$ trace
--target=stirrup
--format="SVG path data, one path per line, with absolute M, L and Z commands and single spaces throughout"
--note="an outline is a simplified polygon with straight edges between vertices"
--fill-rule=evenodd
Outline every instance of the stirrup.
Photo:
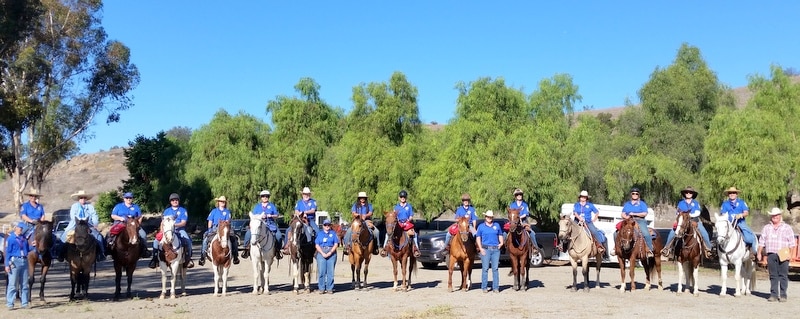
M 381 248 L 380 253 L 379 253 L 381 257 L 386 257 L 388 256 L 388 252 L 387 249 L 383 248 Z
M 194 266 L 194 264 L 192 260 L 190 259 L 186 260 L 188 261 L 184 261 L 183 266 L 185 268 L 193 268 Z
M 672 247 L 666 247 L 661 250 L 661 255 L 668 258 L 670 257 L 672 249 Z
M 708 259 L 712 259 L 713 255 L 712 251 L 709 249 L 705 249 L 704 252 L 705 258 Z
M 418 248 L 415 246 L 413 249 L 413 255 L 415 258 L 419 258 L 421 255 L 421 254 Z
M 647 258 L 653 258 L 654 256 L 654 252 L 649 250 L 648 250 L 646 254 Z

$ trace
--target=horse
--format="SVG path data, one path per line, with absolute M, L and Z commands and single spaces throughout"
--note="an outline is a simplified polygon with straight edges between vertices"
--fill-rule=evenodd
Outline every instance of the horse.
M 660 253 L 662 246 L 661 240 L 657 232 L 653 238 L 654 252 L 654 257 L 646 257 L 647 246 L 644 239 L 637 236 L 637 231 L 640 227 L 633 217 L 620 222 L 621 226 L 615 239 L 615 252 L 619 263 L 621 278 L 620 292 L 625 292 L 626 288 L 626 277 L 625 279 L 626 262 L 630 263 L 630 268 L 631 292 L 636 291 L 635 276 L 635 267 L 637 261 L 641 261 L 646 275 L 646 282 L 645 287 L 651 290 L 651 273 L 655 270 L 658 276 L 658 289 L 663 290 L 661 270 L 661 258 Z M 650 236 L 650 234 L 641 234 L 641 236 Z
M 689 286 L 693 287 L 692 292 L 693 296 L 699 296 L 697 283 L 702 249 L 700 235 L 696 224 L 692 221 L 688 211 L 680 211 L 677 217 L 677 225 L 675 231 L 676 240 L 681 240 L 678 246 L 681 249 L 676 254 L 676 259 L 678 267 L 678 284 L 676 293 L 680 295 L 683 291 L 684 277 L 687 293 Z M 690 268 L 692 272 L 687 272 Z
M 527 291 L 529 282 L 530 258 L 530 252 L 532 248 L 532 242 L 530 236 L 521 222 L 520 214 L 520 209 L 515 209 L 507 208 L 509 224 L 509 232 L 506 241 L 505 246 L 508 252 L 511 262 L 511 273 L 514 278 L 513 288 L 517 291 L 521 289 Z
M 573 272 L 573 283 L 570 289 L 574 292 L 577 291 L 577 272 L 578 262 L 582 263 L 581 264 L 584 281 L 584 292 L 589 292 L 589 257 L 595 257 L 596 279 L 596 286 L 599 285 L 601 267 L 602 263 L 602 254 L 593 242 L 592 238 L 587 229 L 580 224 L 573 222 L 569 216 L 562 216 L 559 223 L 559 228 L 558 237 L 560 241 L 567 243 L 566 250 L 568 253 Z
M 132 278 L 140 256 L 140 246 L 146 243 L 139 241 L 138 230 L 140 226 L 140 221 L 136 218 L 129 218 L 124 222 L 125 227 L 119 235 L 115 239 L 114 244 L 114 248 L 111 253 L 113 259 L 115 274 L 115 291 L 113 300 L 118 301 L 121 294 L 121 284 L 122 272 L 124 268 L 127 278 L 126 299 L 132 298 L 131 291 Z
M 274 235 L 269 230 L 265 221 L 259 217 L 250 213 L 250 219 L 251 243 L 250 248 L 251 260 L 253 268 L 253 276 L 254 280 L 252 294 L 258 294 L 266 293 L 269 296 L 269 275 L 276 253 L 276 241 Z
M 39 297 L 40 301 L 45 302 L 44 294 L 44 290 L 47 274 L 52 263 L 53 258 L 52 254 L 53 240 L 53 223 L 50 221 L 41 221 L 36 224 L 32 240 L 35 244 L 35 249 L 31 250 L 27 255 L 29 276 L 28 283 L 29 287 L 32 288 L 35 282 L 35 269 L 37 264 L 41 264 L 41 275 Z M 32 289 L 28 291 L 32 294 Z
M 295 294 L 299 294 L 299 289 L 302 284 L 306 293 L 310 293 L 311 275 L 311 270 L 313 263 L 314 255 L 316 251 L 313 240 L 309 241 L 304 231 L 305 224 L 299 217 L 295 216 L 289 223 L 290 230 L 288 238 L 288 248 L 290 264 L 290 275 L 293 280 L 293 290 Z
M 726 216 L 717 214 L 715 223 L 715 227 L 717 234 L 717 245 L 722 281 L 720 296 L 724 296 L 727 291 L 727 273 L 729 264 L 733 264 L 735 270 L 736 290 L 734 296 L 740 296 L 750 294 L 755 287 L 755 264 L 752 258 L 752 252 L 745 245 L 742 234 L 736 230 Z
M 371 254 L 376 244 L 377 238 L 373 238 L 372 233 L 364 220 L 362 220 L 361 216 L 357 215 L 351 224 L 352 233 L 351 238 L 352 247 L 348 257 L 351 267 L 352 283 L 354 289 L 359 290 L 366 287 L 369 264 L 371 259 Z M 361 278 L 362 263 L 363 265 L 363 282 Z
M 229 237 L 231 233 L 230 221 L 224 220 L 219 222 L 217 230 L 217 233 L 209 244 L 210 254 L 214 272 L 214 296 L 226 296 L 227 288 L 228 275 L 232 262 L 232 255 L 231 242 Z M 219 293 L 221 287 L 221 295 Z M 251 228 L 251 235 L 253 230 Z
M 396 291 L 400 290 L 409 291 L 411 288 L 411 275 L 416 272 L 416 258 L 413 254 L 413 242 L 407 231 L 404 231 L 398 220 L 396 210 L 389 212 L 384 212 L 386 227 L 386 233 L 389 239 L 387 252 L 391 258 L 394 279 L 393 289 Z M 398 262 L 402 270 L 402 285 L 398 288 Z
M 162 219 L 161 227 L 162 235 L 160 241 L 161 248 L 158 253 L 159 263 L 159 267 L 161 272 L 162 284 L 162 290 L 159 299 L 166 298 L 167 276 L 171 276 L 170 281 L 171 286 L 170 291 L 170 299 L 176 299 L 176 281 L 180 276 L 181 296 L 186 296 L 185 287 L 186 268 L 183 265 L 184 248 L 178 235 L 175 230 L 175 219 L 171 216 L 167 216 Z
M 75 218 L 76 225 L 74 231 L 71 242 L 68 237 L 68 244 L 67 259 L 70 265 L 70 275 L 71 289 L 69 297 L 70 302 L 76 299 L 76 294 L 82 294 L 82 299 L 88 299 L 88 288 L 90 277 L 90 271 L 96 260 L 97 244 L 95 238 L 91 235 L 90 226 L 87 220 Z
M 470 220 L 469 216 L 463 216 L 458 219 L 456 223 L 458 231 L 458 236 L 453 236 L 450 242 L 444 244 L 449 246 L 448 273 L 449 271 L 448 290 L 453 293 L 452 277 L 456 266 L 460 267 L 462 280 L 461 287 L 461 291 L 467 292 L 471 284 L 471 277 L 472 269 L 477 253 L 476 240 L 474 236 L 469 230 Z

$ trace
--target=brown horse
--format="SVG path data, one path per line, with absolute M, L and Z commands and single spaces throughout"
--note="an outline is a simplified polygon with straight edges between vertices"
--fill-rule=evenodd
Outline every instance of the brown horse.
M 678 264 L 678 285 L 676 293 L 681 294 L 683 289 L 684 277 L 687 290 L 689 286 L 693 287 L 692 295 L 699 296 L 697 280 L 699 267 L 701 261 L 702 241 L 696 223 L 692 221 L 688 211 L 686 212 L 680 212 L 677 217 L 677 226 L 675 232 L 676 240 L 680 240 L 677 246 L 680 249 L 676 255 Z M 691 272 L 686 272 L 691 268 Z
M 371 254 L 376 244 L 377 239 L 372 237 L 372 233 L 366 223 L 361 219 L 361 215 L 356 214 L 355 218 L 351 224 L 352 233 L 351 242 L 352 247 L 348 257 L 351 265 L 352 281 L 354 289 L 358 290 L 366 287 L 369 264 L 371 259 Z M 361 273 L 363 263 L 363 282 L 361 279 Z
M 87 220 L 75 218 L 76 224 L 71 242 L 68 238 L 67 259 L 70 265 L 70 271 L 71 291 L 69 297 L 70 301 L 75 300 L 76 293 L 84 299 L 88 299 L 88 287 L 90 279 L 90 272 L 92 267 L 95 263 L 97 247 L 97 243 L 94 237 L 91 236 L 90 227 Z
M 115 238 L 114 244 L 114 248 L 111 252 L 114 264 L 115 276 L 115 291 L 113 300 L 118 301 L 121 294 L 121 284 L 122 272 L 124 268 L 127 278 L 127 282 L 126 299 L 132 298 L 131 291 L 132 277 L 136 268 L 137 262 L 140 257 L 140 245 L 145 245 L 139 240 L 138 231 L 140 224 L 138 218 L 128 218 L 125 222 L 125 227 L 121 233 Z
M 309 240 L 304 231 L 306 225 L 300 217 L 295 216 L 289 223 L 289 236 L 287 237 L 290 266 L 290 275 L 293 279 L 293 292 L 298 295 L 300 287 L 302 284 L 306 293 L 311 292 L 311 275 L 314 256 L 316 251 L 313 240 Z
M 46 278 L 53 259 L 51 251 L 53 246 L 53 223 L 50 221 L 41 221 L 36 224 L 32 239 L 34 248 L 27 254 L 28 266 L 28 271 L 29 275 L 28 284 L 31 289 L 29 291 L 32 295 L 32 288 L 35 281 L 35 269 L 37 264 L 41 264 L 41 275 L 39 296 L 39 300 L 45 302 L 44 293 L 44 287 L 46 282 Z
M 621 278 L 620 292 L 626 291 L 626 262 L 629 262 L 630 271 L 631 289 L 632 292 L 636 290 L 636 286 L 634 277 L 635 273 L 636 262 L 641 260 L 646 276 L 646 288 L 651 289 L 651 273 L 655 270 L 658 275 L 658 289 L 663 290 L 661 271 L 661 257 L 660 253 L 663 245 L 660 238 L 657 233 L 650 229 L 655 235 L 653 239 L 654 251 L 654 257 L 646 257 L 647 248 L 646 244 L 642 236 L 649 236 L 652 234 L 641 234 L 639 225 L 633 218 L 629 218 L 620 222 L 621 226 L 615 239 L 615 252 L 619 263 Z
M 562 216 L 559 225 L 559 230 L 558 237 L 560 241 L 567 243 L 566 251 L 569 255 L 571 264 L 573 271 L 573 283 L 571 287 L 571 291 L 577 291 L 577 270 L 578 262 L 581 263 L 584 280 L 584 291 L 589 292 L 589 258 L 594 256 L 596 269 L 596 286 L 599 285 L 601 265 L 602 265 L 602 254 L 593 242 L 592 237 L 583 226 L 577 224 L 568 216 Z
M 411 275 L 416 272 L 416 259 L 413 255 L 413 239 L 403 229 L 398 220 L 396 210 L 389 212 L 384 212 L 386 227 L 386 233 L 389 238 L 387 251 L 392 261 L 394 281 L 393 289 L 397 291 L 399 290 L 408 291 L 411 289 Z M 402 271 L 402 285 L 398 288 L 398 262 Z
M 514 290 L 519 291 L 520 289 L 527 290 L 529 282 L 530 256 L 530 251 L 532 248 L 532 242 L 528 233 L 522 223 L 519 214 L 521 209 L 515 209 L 507 208 L 509 223 L 509 232 L 506 238 L 505 246 L 508 251 L 512 266 L 511 273 L 514 278 Z
M 453 236 L 450 242 L 445 244 L 449 246 L 448 273 L 449 271 L 448 290 L 453 293 L 453 273 L 456 266 L 460 267 L 462 280 L 461 287 L 461 291 L 467 292 L 471 284 L 471 277 L 472 269 L 477 252 L 476 239 L 469 230 L 470 220 L 469 216 L 462 216 L 457 220 L 458 236 Z
M 219 222 L 217 230 L 217 235 L 214 237 L 209 245 L 210 249 L 210 254 L 214 272 L 214 296 L 219 296 L 219 291 L 221 287 L 221 296 L 225 296 L 227 291 L 228 274 L 232 263 L 231 242 L 229 238 L 231 233 L 230 222 L 231 221 L 225 220 Z

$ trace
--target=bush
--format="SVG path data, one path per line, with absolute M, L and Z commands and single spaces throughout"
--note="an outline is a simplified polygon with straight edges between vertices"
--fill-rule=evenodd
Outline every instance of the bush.
M 110 216 L 113 209 L 121 200 L 118 190 L 111 190 L 103 193 L 100 193 L 96 202 L 95 203 L 95 208 L 98 214 L 100 222 L 111 222 L 112 220 Z

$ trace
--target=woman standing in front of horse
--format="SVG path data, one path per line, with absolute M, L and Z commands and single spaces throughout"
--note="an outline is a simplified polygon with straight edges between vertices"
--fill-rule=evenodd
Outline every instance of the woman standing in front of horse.
M 7 305 L 8 310 L 12 310 L 18 293 L 17 284 L 21 288 L 20 294 L 22 308 L 27 308 L 29 305 L 29 276 L 27 256 L 31 249 L 27 240 L 23 236 L 23 230 L 26 226 L 25 222 L 18 222 L 9 236 L 6 241 L 4 266 L 5 264 L 5 271 L 8 276 L 8 284 L 6 293 Z
M 45 214 L 43 205 L 39 203 L 39 198 L 44 196 L 35 191 L 32 191 L 24 194 L 29 196 L 29 201 L 24 203 L 20 208 L 20 217 L 25 223 L 22 235 L 27 241 L 33 233 L 35 228 L 34 225 L 40 221 L 45 221 Z
M 707 231 L 700 220 L 700 216 L 702 209 L 696 198 L 698 194 L 691 186 L 688 186 L 681 191 L 682 200 L 678 202 L 676 206 L 677 208 L 676 215 L 682 212 L 690 212 L 690 217 L 692 221 L 697 223 L 697 227 L 704 241 L 705 245 L 704 249 L 705 253 L 705 258 L 710 259 L 711 257 L 711 244 L 709 235 Z M 663 257 L 669 257 L 673 252 L 675 243 L 674 239 L 675 235 L 675 229 L 673 228 L 670 232 L 667 238 L 667 243 L 661 252 Z
M 413 218 L 413 208 L 411 204 L 407 202 L 408 194 L 406 190 L 401 190 L 398 194 L 399 202 L 393 209 L 397 214 L 397 220 L 404 231 L 410 231 L 415 235 L 412 235 L 414 244 L 413 249 L 413 254 L 417 259 L 420 255 L 418 241 L 412 220 Z M 388 250 L 388 244 L 390 236 L 388 233 L 385 237 L 383 248 L 381 252 L 381 257 L 386 257 Z
M 468 193 L 464 193 L 461 197 L 462 205 L 458 207 L 455 213 L 455 219 L 457 220 L 462 217 L 468 216 L 470 220 L 469 223 L 469 229 L 471 233 L 475 234 L 477 227 L 477 217 L 474 206 L 471 203 L 471 197 Z M 445 247 L 445 251 L 449 251 L 450 242 L 453 235 L 451 228 L 446 232 Z M 449 227 L 452 228 L 456 225 L 455 223 Z
M 745 201 L 738 197 L 740 190 L 733 186 L 724 191 L 728 197 L 728 200 L 723 201 L 720 212 L 724 215 L 727 214 L 728 219 L 734 226 L 739 228 L 742 234 L 743 240 L 746 246 L 750 247 L 754 256 L 757 252 L 757 247 L 754 245 L 756 237 L 746 222 L 746 218 L 749 214 L 749 208 L 745 202 Z
M 169 196 L 170 206 L 165 209 L 162 215 L 164 217 L 172 216 L 175 221 L 175 232 L 181 239 L 181 243 L 185 246 L 184 261 L 184 268 L 193 268 L 194 264 L 191 258 L 192 254 L 192 242 L 185 230 L 188 218 L 188 213 L 185 208 L 180 206 L 180 197 L 177 193 L 173 193 Z M 150 268 L 154 269 L 158 267 L 159 262 L 158 258 L 159 244 L 159 240 L 153 240 L 153 257 L 149 265 Z
M 489 210 L 484 214 L 485 222 L 479 225 L 476 232 L 476 244 L 481 257 L 482 273 L 482 279 L 481 288 L 484 293 L 488 293 L 488 273 L 490 265 L 492 270 L 492 291 L 499 294 L 499 275 L 498 266 L 501 249 L 503 245 L 503 232 L 501 226 L 497 223 L 493 223 L 493 211 Z
M 92 194 L 88 194 L 81 190 L 71 195 L 71 199 L 77 201 L 71 206 L 70 213 L 69 223 L 59 238 L 62 243 L 66 243 L 68 233 L 76 228 L 76 219 L 87 220 L 90 227 L 90 234 L 97 241 L 98 253 L 96 261 L 105 261 L 105 247 L 102 236 L 97 228 L 99 221 L 98 215 L 93 205 L 87 201 L 92 198 Z M 67 245 L 64 244 L 58 251 L 58 260 L 63 261 L 67 252 Z
M 284 247 L 282 233 L 278 229 L 276 219 L 280 216 L 276 206 L 270 202 L 271 193 L 267 190 L 262 190 L 259 194 L 261 202 L 256 204 L 251 211 L 254 215 L 259 217 L 266 223 L 267 227 L 274 237 L 279 246 L 276 247 Z M 244 249 L 242 253 L 242 258 L 249 258 L 250 254 L 250 248 L 251 232 L 249 227 L 245 235 Z M 275 257 L 278 259 L 282 259 L 282 254 L 281 250 L 277 250 Z
M 640 226 L 641 234 L 648 248 L 647 257 L 650 258 L 654 256 L 653 251 L 653 243 L 652 238 L 649 232 L 647 222 L 645 218 L 649 212 L 646 202 L 640 199 L 641 194 L 639 188 L 633 187 L 630 192 L 631 200 L 625 203 L 623 207 L 622 218 L 625 219 L 633 218 L 637 223 Z
M 595 207 L 593 203 L 589 201 L 590 196 L 587 191 L 583 190 L 579 194 L 578 202 L 574 203 L 573 214 L 575 220 L 582 221 L 586 228 L 587 227 L 594 238 L 598 251 L 605 256 L 608 256 L 604 253 L 607 251 L 607 241 L 605 237 L 596 227 L 593 222 L 598 219 L 599 210 Z
M 200 266 L 204 266 L 207 256 L 208 242 L 210 237 L 212 238 L 217 233 L 217 229 L 219 222 L 224 220 L 231 221 L 231 211 L 226 207 L 227 203 L 227 200 L 225 196 L 221 196 L 215 200 L 217 206 L 209 214 L 207 221 L 208 221 L 207 230 L 204 234 L 201 250 L 201 255 L 198 262 Z M 234 234 L 230 234 L 231 248 L 234 264 L 239 264 L 238 243 Z M 248 234 L 247 238 L 249 238 L 249 230 Z
M 530 256 L 531 258 L 535 255 L 538 250 L 539 245 L 536 239 L 535 232 L 530 225 L 527 220 L 530 212 L 529 204 L 523 200 L 523 192 L 520 188 L 516 188 L 513 192 L 514 199 L 509 205 L 509 209 L 519 209 L 519 216 L 522 223 L 529 231 L 532 243 L 532 248 L 530 252 Z
M 761 263 L 766 263 L 768 268 L 770 283 L 770 293 L 769 302 L 779 301 L 780 302 L 787 302 L 789 260 L 780 260 L 778 252 L 782 249 L 790 251 L 796 246 L 795 236 L 792 227 L 782 221 L 782 210 L 776 207 L 770 211 L 770 223 L 764 226 L 761 233 L 761 240 L 758 246 L 757 260 Z M 762 259 L 766 256 L 766 262 Z
M 372 221 L 373 212 L 373 208 L 372 204 L 368 202 L 368 198 L 367 193 L 362 191 L 357 194 L 357 200 L 353 205 L 351 211 L 353 217 L 360 216 L 362 221 L 366 223 L 368 228 L 373 234 L 373 254 L 376 255 L 378 247 L 377 243 L 379 236 L 379 230 L 374 225 Z M 351 247 L 352 241 L 352 227 L 349 227 L 346 232 L 343 238 L 345 247 L 344 248 L 344 254 L 347 255 Z
M 339 242 L 336 232 L 331 229 L 331 222 L 328 218 L 323 221 L 323 229 L 319 236 L 316 237 L 315 241 L 316 255 L 318 271 L 318 288 L 320 294 L 333 294 L 334 279 L 336 260 L 336 253 Z

